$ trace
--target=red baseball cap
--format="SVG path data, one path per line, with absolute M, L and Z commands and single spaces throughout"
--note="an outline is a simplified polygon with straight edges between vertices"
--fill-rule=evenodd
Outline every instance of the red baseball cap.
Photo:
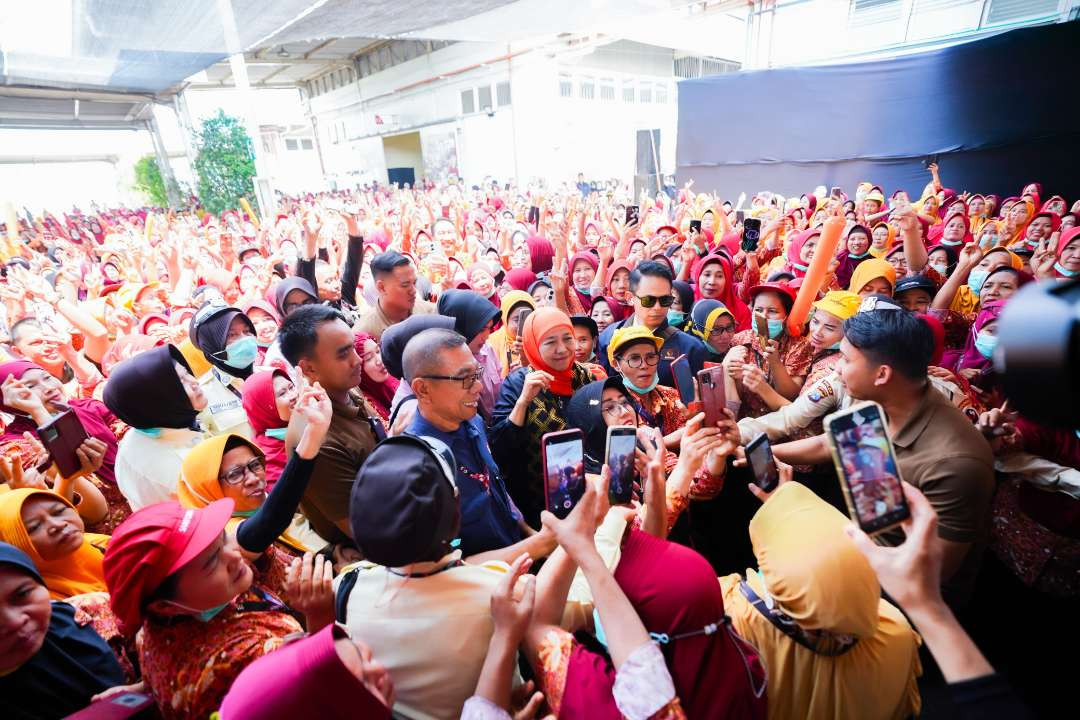
M 776 281 L 760 283 L 750 288 L 749 293 L 751 298 L 756 297 L 759 293 L 769 291 L 776 292 L 788 296 L 793 303 L 798 295 L 790 284 L 785 282 Z
M 182 508 L 178 502 L 164 502 L 149 506 L 134 513 L 114 531 L 103 559 L 104 574 L 110 597 L 110 605 L 125 635 L 131 636 L 139 630 L 143 623 L 142 606 L 167 577 L 181 568 L 206 549 L 223 531 L 234 510 L 234 500 L 226 498 L 213 502 L 201 509 Z

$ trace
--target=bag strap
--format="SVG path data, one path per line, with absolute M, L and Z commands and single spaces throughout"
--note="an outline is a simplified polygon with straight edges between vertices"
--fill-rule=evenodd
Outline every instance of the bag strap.
M 360 568 L 357 567 L 345 573 L 342 577 L 337 590 L 335 598 L 335 609 L 336 621 L 344 624 L 346 621 L 348 600 L 355 585 L 357 580 Z
M 741 581 L 739 586 L 741 591 L 755 609 L 781 632 L 797 643 L 818 655 L 833 657 L 845 654 L 858 642 L 857 638 L 835 650 L 824 650 L 806 636 L 805 631 L 785 615 L 768 607 L 746 581 Z

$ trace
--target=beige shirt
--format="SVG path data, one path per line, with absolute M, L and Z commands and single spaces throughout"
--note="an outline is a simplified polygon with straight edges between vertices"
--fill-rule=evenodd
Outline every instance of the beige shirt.
M 374 337 L 377 341 L 381 341 L 381 336 L 384 330 L 394 324 L 382 311 L 380 304 L 377 302 L 360 316 L 353 327 L 354 331 L 363 332 Z M 418 298 L 415 302 L 411 315 L 436 314 L 436 305 Z
M 396 700 L 393 710 L 409 718 L 420 720 L 457 720 L 461 715 L 464 703 L 475 691 L 494 627 L 489 604 L 492 592 L 509 568 L 503 563 L 453 565 L 460 559 L 460 551 L 454 551 L 437 562 L 416 563 L 406 569 L 395 570 L 365 562 L 359 564 L 358 576 L 348 598 L 345 623 L 351 636 L 361 639 L 371 648 L 374 658 L 386 668 L 394 682 Z M 425 577 L 402 577 L 407 571 Z M 343 578 L 344 574 L 335 579 L 335 591 Z

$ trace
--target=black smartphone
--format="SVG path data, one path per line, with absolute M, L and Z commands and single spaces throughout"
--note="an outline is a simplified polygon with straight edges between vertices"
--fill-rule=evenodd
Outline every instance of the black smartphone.
M 532 311 L 531 309 L 526 309 L 519 312 L 516 328 L 516 337 L 521 338 L 523 335 L 523 329 L 525 322 Z
M 527 223 L 534 225 L 534 226 L 538 224 L 539 220 L 539 206 L 530 206 L 527 217 Z
M 625 221 L 627 225 L 638 222 L 639 218 L 639 206 L 635 205 L 630 205 L 626 207 Z
M 845 411 L 828 417 L 825 422 L 826 435 L 848 507 L 851 516 L 867 534 L 879 533 L 894 527 L 911 516 L 905 497 L 894 449 L 885 429 L 881 407 L 877 403 L 867 402 L 854 405 Z
M 680 398 L 683 404 L 688 407 L 697 399 L 693 373 L 687 356 L 684 353 L 671 362 L 671 369 Z
M 745 223 L 745 212 L 742 210 L 736 210 L 736 217 L 737 223 Z
M 928 169 L 931 164 L 938 164 L 938 154 L 932 154 L 923 159 L 923 167 Z
M 610 475 L 608 490 L 610 504 L 630 504 L 633 495 L 634 465 L 637 428 L 633 426 L 612 426 L 607 429 L 606 461 Z
M 747 462 L 752 472 L 755 484 L 765 492 L 771 492 L 779 485 L 779 474 L 766 433 L 761 433 L 745 446 L 745 454 Z
M 583 432 L 577 428 L 563 431 L 545 434 L 541 439 L 546 504 L 547 510 L 560 519 L 567 517 L 584 493 L 585 487 L 583 452 Z
M 761 223 L 761 219 L 751 218 L 747 218 L 743 224 L 743 237 L 740 245 L 743 252 L 756 252 L 760 239 Z
M 702 221 L 694 219 L 696 220 L 690 220 L 689 229 L 691 233 L 701 233 Z
M 89 436 L 78 417 L 72 410 L 68 410 L 55 417 L 48 424 L 38 429 L 38 436 L 46 450 L 50 453 L 51 459 L 56 465 L 61 476 L 66 478 L 75 475 L 81 468 L 81 464 L 75 452 Z

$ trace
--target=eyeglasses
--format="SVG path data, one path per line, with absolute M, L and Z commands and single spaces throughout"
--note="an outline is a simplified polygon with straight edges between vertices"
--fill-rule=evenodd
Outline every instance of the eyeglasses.
M 428 375 L 417 376 L 424 379 L 454 381 L 460 382 L 463 389 L 468 390 L 472 388 L 474 384 L 482 379 L 483 373 L 483 368 L 473 373 L 462 376 Z
M 660 357 L 658 353 L 653 352 L 643 356 L 635 354 L 627 357 L 622 360 L 629 368 L 639 368 L 645 365 L 652 367 L 658 364 Z
M 234 486 L 241 484 L 244 480 L 247 473 L 257 476 L 265 470 L 265 462 L 263 458 L 256 457 L 244 465 L 235 466 L 231 468 L 218 478 L 226 484 Z
M 606 414 L 610 416 L 617 416 L 624 412 L 635 412 L 633 405 L 629 402 L 625 400 L 619 400 L 603 404 L 601 408 L 603 414 Z
M 717 336 L 721 336 L 727 334 L 733 334 L 735 331 L 735 326 L 728 326 L 726 327 L 714 327 L 710 333 L 709 332 L 709 337 Z
M 670 295 L 660 296 L 636 296 L 643 308 L 650 308 L 659 303 L 660 306 L 666 308 L 671 306 L 674 301 L 674 297 Z

